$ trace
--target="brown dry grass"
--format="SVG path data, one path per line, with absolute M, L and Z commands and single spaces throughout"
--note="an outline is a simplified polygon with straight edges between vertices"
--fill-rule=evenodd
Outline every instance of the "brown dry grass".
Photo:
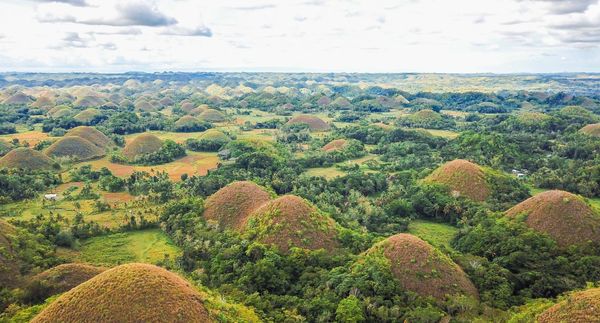
M 20 168 L 32 170 L 47 170 L 52 169 L 53 161 L 52 159 L 40 152 L 29 148 L 17 148 L 12 150 L 0 159 L 0 168 Z
M 102 114 L 101 113 L 101 112 L 96 109 L 90 108 L 87 109 L 82 111 L 74 116 L 73 119 L 83 123 L 87 123 L 91 122 L 94 118 Z
M 197 290 L 186 281 L 177 275 L 157 266 L 145 264 L 127 264 L 110 269 L 81 284 L 61 296 L 34 318 L 31 322 L 191 322 L 211 322 L 203 300 Z
M 96 129 L 92 127 L 84 126 L 80 126 L 72 129 L 67 132 L 64 136 L 75 136 L 80 137 L 87 140 L 97 146 L 104 149 L 110 146 L 114 146 L 112 140 L 103 133 Z
M 138 136 L 127 144 L 123 150 L 123 155 L 127 158 L 132 161 L 138 156 L 151 153 L 157 152 L 162 146 L 162 142 L 159 138 L 152 134 L 145 133 Z
M 55 142 L 45 150 L 45 154 L 54 158 L 72 158 L 81 161 L 102 157 L 106 154 L 104 150 L 91 142 L 81 137 L 69 136 L 68 137 L 64 137 Z
M 565 247 L 570 245 L 586 243 L 588 241 L 600 242 L 600 215 L 596 214 L 592 208 L 579 196 L 564 191 L 556 190 L 540 193 L 520 203 L 507 211 L 506 214 L 511 217 L 515 217 L 521 214 L 526 214 L 525 223 L 534 230 L 547 234 L 555 240 L 560 246 Z
M 14 134 L 4 135 L 0 137 L 5 140 L 10 142 L 14 139 L 18 139 L 20 143 L 28 142 L 32 147 L 38 143 L 43 140 L 47 140 L 52 138 L 48 134 L 40 131 L 28 131 Z
M 463 270 L 449 258 L 423 240 L 410 234 L 397 234 L 379 243 L 367 252 L 376 252 L 383 248 L 383 254 L 391 262 L 391 271 L 404 288 L 426 297 L 430 296 L 443 301 L 447 295 L 462 294 L 478 298 L 478 291 Z
M 149 172 L 154 171 L 161 172 L 163 171 L 168 173 L 170 179 L 174 181 L 180 181 L 183 174 L 202 176 L 206 175 L 210 169 L 215 169 L 220 161 L 216 153 L 206 153 L 188 152 L 188 155 L 182 158 L 166 164 L 160 165 L 148 166 L 128 165 L 112 163 L 106 158 L 90 161 L 83 164 L 90 164 L 95 169 L 100 169 L 106 166 L 115 176 L 122 177 L 127 177 L 136 171 L 144 171 Z
M 287 254 L 292 247 L 297 247 L 312 250 L 324 249 L 331 254 L 340 247 L 337 237 L 337 232 L 334 220 L 322 213 L 302 198 L 292 195 L 286 195 L 266 203 L 253 212 L 247 227 L 247 231 L 262 243 L 274 245 L 280 251 Z
M 271 199 L 269 193 L 255 183 L 247 181 L 239 181 L 232 183 L 221 189 L 209 197 L 206 201 L 203 216 L 208 220 L 216 221 L 224 228 L 234 229 L 240 231 L 245 227 L 251 213 L 257 208 Z
M 592 136 L 599 137 L 600 137 L 600 123 L 595 123 L 597 124 L 593 124 L 587 125 L 580 130 L 581 132 Z
M 326 152 L 330 152 L 340 150 L 347 144 L 347 140 L 343 139 L 337 139 L 330 142 L 320 149 Z
M 206 110 L 199 114 L 198 118 L 205 121 L 212 122 L 222 122 L 227 120 L 226 115 L 224 114 L 220 111 L 213 109 L 206 109 Z
M 299 115 L 290 119 L 287 123 L 288 124 L 304 123 L 308 125 L 310 130 L 313 131 L 326 131 L 330 129 L 330 125 L 321 119 L 315 116 L 309 115 Z
M 600 288 L 595 288 L 573 293 L 564 300 L 551 307 L 537 317 L 537 322 L 542 323 L 580 322 L 591 323 L 596 323 L 600 322 Z
M 29 280 L 29 285 L 42 284 L 46 287 L 45 290 L 48 296 L 59 294 L 68 291 L 82 283 L 105 271 L 106 268 L 80 263 L 72 263 L 68 264 L 64 264 L 54 267 L 36 275 Z
M 458 159 L 449 162 L 441 166 L 437 169 L 424 180 L 427 182 L 431 182 L 449 186 L 453 193 L 463 195 L 475 201 L 485 201 L 489 196 L 491 190 L 486 181 L 484 172 L 479 165 L 470 162 L 465 160 Z

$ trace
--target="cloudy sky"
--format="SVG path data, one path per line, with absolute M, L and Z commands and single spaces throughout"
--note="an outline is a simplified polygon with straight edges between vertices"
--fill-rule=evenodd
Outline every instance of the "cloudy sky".
M 600 0 L 309 0 L 211 0 L 0 0 L 0 71 L 83 71 L 106 72 L 138 71 L 301 71 L 394 72 L 489 72 L 502 73 L 525 72 L 600 72 Z

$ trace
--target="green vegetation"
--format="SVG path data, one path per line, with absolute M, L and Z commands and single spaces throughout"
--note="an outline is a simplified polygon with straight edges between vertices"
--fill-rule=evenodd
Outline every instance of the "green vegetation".
M 114 265 L 135 262 L 141 262 L 154 264 L 162 261 L 166 259 L 174 260 L 180 253 L 179 249 L 159 230 L 154 229 L 150 230 L 136 231 L 124 233 L 119 233 L 92 238 L 84 241 L 81 246 L 76 260 L 99 265 Z

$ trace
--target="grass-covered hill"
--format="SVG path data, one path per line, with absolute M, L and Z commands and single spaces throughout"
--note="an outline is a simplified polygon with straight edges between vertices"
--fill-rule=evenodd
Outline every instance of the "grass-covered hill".
M 424 180 L 427 182 L 432 182 L 449 186 L 454 195 L 462 195 L 467 197 L 476 201 L 483 201 L 487 199 L 491 192 L 491 188 L 487 182 L 484 171 L 481 166 L 465 160 L 457 159 L 444 164 L 437 169 Z
M 87 140 L 100 148 L 105 149 L 114 145 L 113 141 L 104 134 L 95 128 L 87 126 L 81 126 L 70 129 L 64 136 L 73 136 L 80 137 Z
M 17 148 L 12 150 L 0 159 L 0 168 L 19 168 L 31 170 L 50 170 L 53 168 L 54 162 L 51 158 L 36 150 L 28 148 Z
M 123 150 L 123 155 L 131 161 L 135 160 L 136 157 L 147 154 L 156 152 L 160 150 L 163 144 L 161 140 L 156 136 L 152 134 L 145 133 L 138 136 L 128 143 Z
M 595 123 L 597 124 L 590 124 L 585 126 L 580 130 L 581 132 L 592 136 L 599 137 L 600 137 L 600 123 Z
M 222 112 L 218 110 L 212 109 L 206 109 L 198 115 L 198 119 L 201 120 L 209 122 L 222 122 L 226 120 L 227 120 L 227 116 Z
M 105 271 L 106 268 L 80 263 L 70 263 L 68 264 L 64 264 L 51 268 L 36 275 L 29 279 L 26 290 L 39 289 L 43 289 L 44 297 L 50 296 L 66 292 L 86 281 Z
M 32 322 L 184 322 L 212 322 L 203 300 L 197 290 L 186 281 L 177 275 L 159 267 L 145 264 L 127 264 L 110 269 L 81 284 L 62 295 L 35 317 Z
M 391 272 L 404 288 L 424 297 L 432 297 L 440 301 L 446 300 L 446 296 L 458 294 L 478 298 L 478 291 L 463 270 L 447 256 L 426 242 L 417 237 L 410 234 L 397 234 L 378 243 L 366 252 L 366 257 L 358 261 L 369 261 L 369 257 L 384 257 L 389 263 Z
M 337 237 L 336 223 L 327 215 L 321 212 L 307 201 L 297 196 L 291 195 L 285 195 L 264 204 L 253 212 L 246 228 L 247 232 L 254 238 L 263 243 L 274 245 L 280 252 L 287 253 L 292 247 L 297 247 L 312 250 L 323 249 L 332 254 L 340 246 Z
M 559 302 L 542 313 L 536 318 L 538 323 L 550 323 L 573 322 L 600 322 L 600 288 L 593 288 L 586 290 L 572 293 Z
M 340 150 L 346 145 L 348 141 L 344 139 L 335 139 L 325 145 L 321 148 L 323 151 L 328 152 Z
M 547 234 L 556 241 L 561 246 L 565 247 L 575 244 L 581 244 L 590 241 L 598 243 L 600 240 L 600 215 L 581 197 L 568 192 L 557 190 L 551 190 L 536 195 L 524 201 L 510 209 L 505 213 L 511 217 L 517 217 L 522 216 L 526 224 L 534 230 Z
M 288 121 L 287 124 L 307 124 L 311 131 L 326 131 L 330 129 L 330 125 L 318 117 L 311 115 L 299 115 L 295 116 Z
M 252 182 L 246 181 L 239 181 L 230 184 L 219 190 L 208 198 L 205 203 L 205 207 L 203 215 L 205 219 L 219 223 L 221 227 L 241 231 L 245 226 L 249 218 L 250 214 L 263 204 L 270 200 L 270 194 L 263 188 Z
M 80 161 L 83 161 L 101 157 L 106 154 L 105 150 L 95 145 L 91 142 L 81 137 L 71 136 L 66 136 L 56 141 L 45 150 L 46 155 L 53 158 L 68 158 Z

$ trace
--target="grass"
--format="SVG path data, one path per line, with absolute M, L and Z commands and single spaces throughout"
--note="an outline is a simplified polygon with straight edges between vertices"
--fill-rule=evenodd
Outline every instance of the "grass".
M 334 166 L 330 167 L 312 168 L 311 168 L 306 171 L 305 174 L 309 176 L 324 177 L 328 179 L 330 179 L 341 176 L 344 176 L 346 173 L 340 170 Z
M 428 242 L 435 247 L 440 249 L 453 250 L 451 242 L 457 233 L 458 229 L 447 224 L 439 223 L 423 220 L 415 220 L 410 223 L 408 232 Z
M 415 130 L 423 130 L 429 133 L 434 136 L 439 137 L 441 137 L 449 139 L 453 139 L 459 136 L 459 133 L 453 131 L 447 130 L 434 129 L 420 128 L 412 128 Z
M 149 263 L 153 264 L 163 259 L 167 254 L 171 260 L 181 254 L 181 250 L 175 246 L 171 240 L 160 229 L 152 229 L 148 230 L 136 231 L 120 233 L 91 238 L 82 243 L 80 251 L 74 260 L 99 265 L 113 265 L 136 262 Z
M 188 155 L 182 158 L 166 164 L 150 166 L 127 165 L 121 164 L 111 163 L 107 157 L 100 159 L 82 163 L 79 165 L 90 164 L 94 170 L 98 170 L 106 166 L 115 176 L 122 177 L 128 177 L 135 171 L 143 171 L 150 172 L 153 170 L 159 172 L 166 171 L 172 180 L 179 181 L 183 174 L 204 176 L 209 170 L 217 167 L 219 159 L 216 153 L 206 152 L 188 152 Z

